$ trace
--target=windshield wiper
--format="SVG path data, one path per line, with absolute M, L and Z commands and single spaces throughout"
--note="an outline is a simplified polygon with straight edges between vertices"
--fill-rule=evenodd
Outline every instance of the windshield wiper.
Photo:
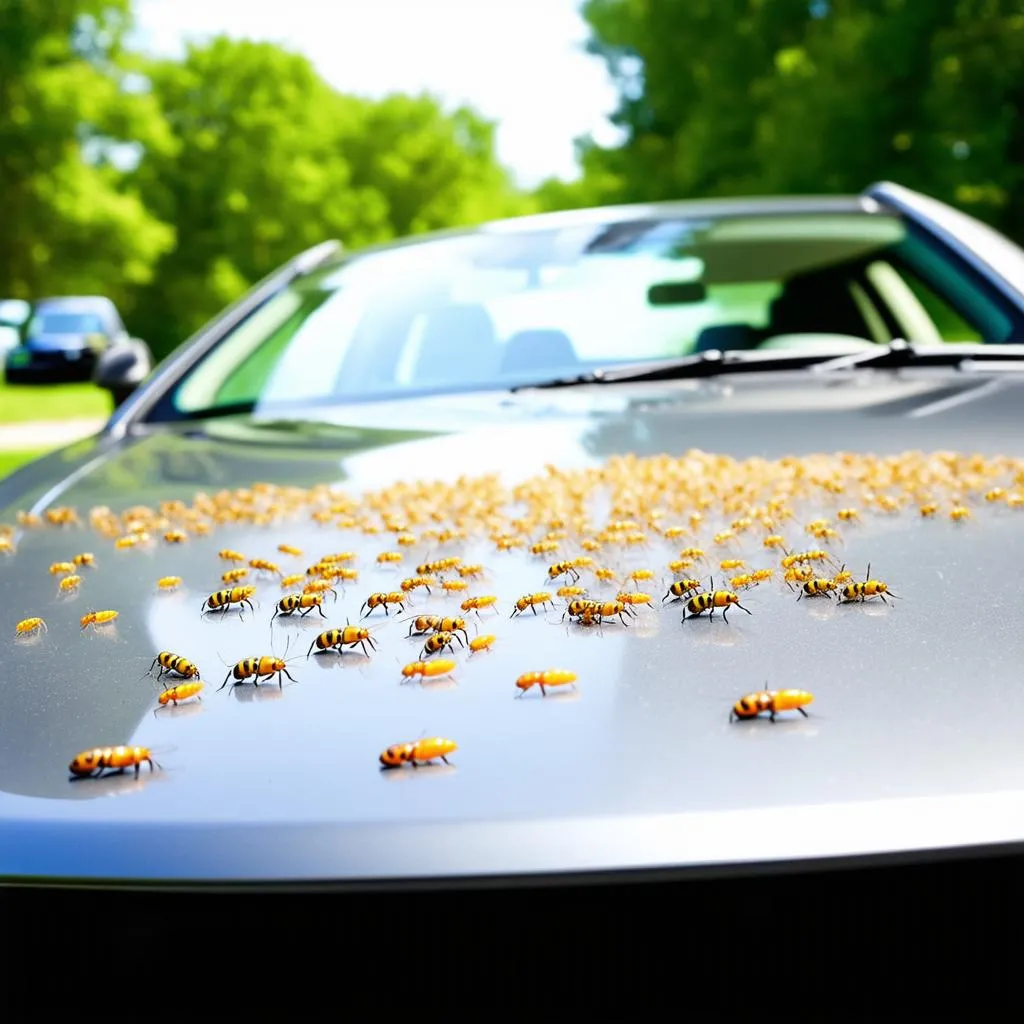
M 528 390 L 559 388 L 590 384 L 608 384 L 697 378 L 747 370 L 799 369 L 820 361 L 824 357 L 790 352 L 785 354 L 761 352 L 708 350 L 703 352 L 670 360 L 652 361 L 597 369 L 572 376 L 514 386 L 509 390 L 515 392 Z
M 896 339 L 891 343 L 839 356 L 793 350 L 727 351 L 711 350 L 671 360 L 602 368 L 576 375 L 512 387 L 513 392 L 538 389 L 565 388 L 579 385 L 666 381 L 697 378 L 744 372 L 770 372 L 805 369 L 818 373 L 827 373 L 850 369 L 872 368 L 883 369 L 915 366 L 987 371 L 1004 370 L 1024 370 L 1024 345 L 994 345 L 969 343 L 914 345 L 902 339 Z

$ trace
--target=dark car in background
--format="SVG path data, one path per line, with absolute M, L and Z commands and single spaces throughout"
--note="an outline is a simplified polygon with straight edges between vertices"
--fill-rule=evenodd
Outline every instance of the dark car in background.
M 128 333 L 113 302 L 103 296 L 45 298 L 34 303 L 31 317 L 22 329 L 21 343 L 8 352 L 5 363 L 6 379 L 12 383 L 53 383 L 89 380 L 100 355 L 113 345 L 128 341 Z

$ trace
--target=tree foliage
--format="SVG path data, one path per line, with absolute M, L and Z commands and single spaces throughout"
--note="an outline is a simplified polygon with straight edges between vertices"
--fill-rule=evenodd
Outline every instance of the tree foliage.
M 874 180 L 890 179 L 950 201 L 1024 239 L 1024 0 L 685 0 L 586 0 L 582 9 L 591 29 L 590 50 L 604 59 L 621 95 L 615 120 L 626 132 L 624 144 L 612 149 L 588 148 L 582 183 L 546 182 L 537 197 L 544 206 L 575 205 L 593 195 L 629 201 L 735 194 L 857 192 Z
M 323 80 L 305 58 L 270 44 L 219 38 L 189 49 L 182 60 L 150 60 L 126 50 L 122 42 L 130 25 L 130 0 L 0 0 L 0 297 L 79 293 L 110 295 L 121 308 L 131 329 L 163 355 L 260 278 L 303 249 L 335 236 L 350 249 L 402 235 L 532 210 L 534 201 L 517 193 L 494 155 L 494 125 L 465 108 L 447 112 L 435 97 L 394 95 L 377 100 L 339 94 Z
M 174 244 L 174 230 L 147 209 L 116 160 L 128 142 L 155 154 L 174 144 L 151 97 L 126 88 L 126 69 L 119 63 L 121 39 L 129 23 L 127 0 L 0 0 L 0 294 L 29 298 L 45 293 L 100 292 L 128 305 L 134 289 L 148 281 L 156 260 Z

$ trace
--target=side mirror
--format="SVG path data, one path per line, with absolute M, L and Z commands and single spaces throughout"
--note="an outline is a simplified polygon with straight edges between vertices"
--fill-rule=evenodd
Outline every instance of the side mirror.
M 99 387 L 111 392 L 116 407 L 120 406 L 136 388 L 151 372 L 153 365 L 152 355 L 147 345 L 139 339 L 127 339 L 113 344 L 99 355 L 92 376 L 93 382 Z

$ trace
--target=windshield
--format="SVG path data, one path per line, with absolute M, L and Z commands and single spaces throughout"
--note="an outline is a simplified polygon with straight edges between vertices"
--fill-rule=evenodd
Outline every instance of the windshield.
M 507 222 L 470 233 L 430 238 L 362 253 L 294 281 L 261 306 L 191 368 L 160 405 L 154 418 L 173 418 L 246 408 L 272 410 L 394 398 L 434 391 L 506 388 L 601 366 L 667 359 L 710 349 L 746 349 L 813 344 L 825 352 L 843 353 L 905 337 L 919 343 L 1009 340 L 1012 318 L 953 255 L 918 233 L 895 214 L 848 212 L 596 221 L 590 219 Z
M 45 313 L 33 317 L 28 327 L 28 336 L 33 337 L 45 334 L 71 334 L 104 333 L 104 327 L 102 319 L 97 314 L 81 313 Z

